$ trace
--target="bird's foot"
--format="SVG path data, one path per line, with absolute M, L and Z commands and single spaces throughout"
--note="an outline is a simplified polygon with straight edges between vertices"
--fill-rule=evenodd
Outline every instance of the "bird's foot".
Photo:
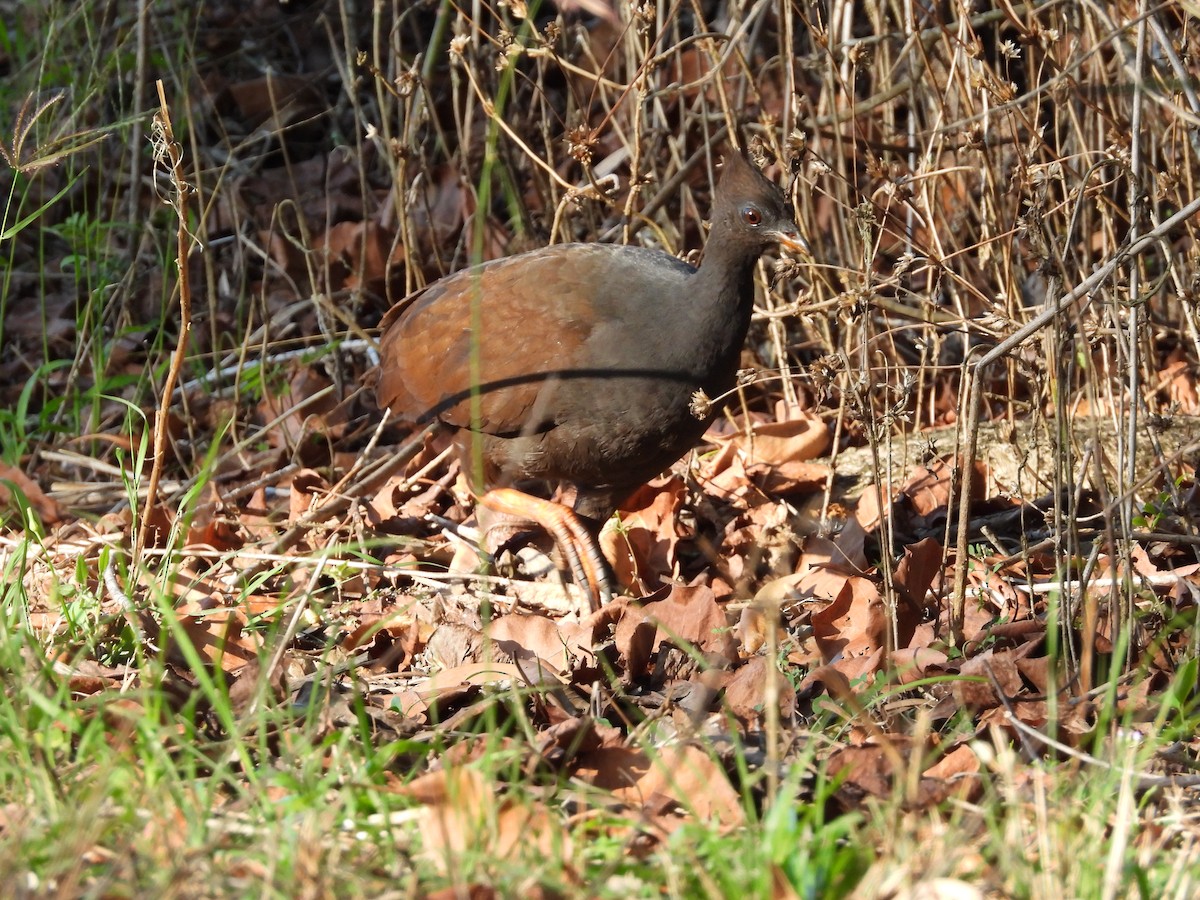
M 498 488 L 487 492 L 478 500 L 481 505 L 494 512 L 518 516 L 538 523 L 552 536 L 561 550 L 577 584 L 587 592 L 591 608 L 594 612 L 612 599 L 613 594 L 607 566 L 596 540 L 582 518 L 570 508 L 549 500 L 541 499 L 512 488 Z

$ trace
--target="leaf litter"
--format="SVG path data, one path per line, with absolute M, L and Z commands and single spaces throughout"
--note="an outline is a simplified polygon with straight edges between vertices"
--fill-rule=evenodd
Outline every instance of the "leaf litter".
M 453 571 L 452 524 L 470 520 L 470 499 L 434 442 L 406 470 L 345 514 L 317 519 L 280 559 L 266 549 L 298 521 L 319 511 L 332 486 L 316 471 L 302 469 L 235 502 L 221 501 L 222 485 L 210 484 L 202 514 L 191 518 L 171 602 L 182 634 L 148 631 L 148 646 L 159 647 L 178 690 L 189 692 L 196 662 L 230 680 L 230 696 L 256 696 L 269 676 L 268 703 L 321 706 L 321 728 L 356 727 L 355 703 L 367 710 L 374 741 L 406 740 L 452 748 L 414 763 L 423 774 L 397 791 L 417 804 L 430 852 L 461 851 L 486 816 L 487 852 L 509 853 L 518 845 L 565 854 L 572 833 L 542 799 L 505 800 L 456 763 L 480 749 L 482 723 L 511 719 L 531 730 L 515 749 L 534 785 L 572 785 L 574 815 L 602 808 L 609 831 L 624 808 L 631 853 L 645 854 L 690 818 L 736 828 L 745 821 L 734 749 L 762 743 L 767 681 L 776 679 L 776 716 L 785 726 L 783 764 L 799 752 L 810 724 L 830 716 L 845 723 L 846 739 L 817 753 L 811 763 L 838 775 L 834 800 L 844 811 L 901 790 L 910 808 L 979 796 L 981 765 L 970 740 L 994 727 L 1021 744 L 1014 720 L 1076 748 L 1091 743 L 1095 705 L 1049 654 L 1044 596 L 1034 590 L 1053 575 L 1036 560 L 972 559 L 962 652 L 948 644 L 950 569 L 943 543 L 929 536 L 903 547 L 886 586 L 871 556 L 884 515 L 898 533 L 923 533 L 948 516 L 942 464 L 918 469 L 881 511 L 878 496 L 864 495 L 840 533 L 780 541 L 770 533 L 798 488 L 774 495 L 743 470 L 740 481 L 711 475 L 736 441 L 717 437 L 716 452 L 689 461 L 632 496 L 605 537 L 621 583 L 636 589 L 603 609 L 581 616 L 581 596 L 572 585 Z M 65 627 L 43 566 L 97 565 L 94 549 L 108 540 L 82 520 L 68 521 L 46 539 L 44 556 L 30 567 L 31 621 L 50 643 Z M 1153 718 L 1185 636 L 1167 630 L 1140 677 L 1119 686 L 1120 708 Z M 128 668 L 102 668 L 69 652 L 60 658 L 72 691 L 102 701 L 119 741 Z M 282 618 L 312 589 L 309 620 L 321 633 L 315 654 L 298 639 L 282 649 L 268 647 L 261 623 Z M 1165 624 L 1194 605 L 1193 566 L 1145 593 L 1146 615 Z M 1167 559 L 1139 551 L 1136 573 L 1125 573 L 1099 555 L 1095 572 L 1114 578 L 1168 573 L 1173 547 L 1162 547 Z M 796 459 L 790 441 L 754 442 L 760 478 Z M 312 413 L 304 428 L 337 442 L 341 421 Z M 1112 653 L 1112 621 L 1102 620 L 1089 639 L 1096 654 Z M 245 578 L 269 559 L 276 570 L 250 594 Z M 317 573 L 334 560 L 356 563 L 332 580 Z M 272 648 L 283 654 L 268 674 L 261 662 Z M 927 731 L 911 732 L 917 710 Z M 327 680 L 338 689 L 313 690 Z

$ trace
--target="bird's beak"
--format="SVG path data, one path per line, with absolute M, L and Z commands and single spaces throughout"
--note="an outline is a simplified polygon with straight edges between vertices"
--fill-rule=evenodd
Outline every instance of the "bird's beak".
M 773 234 L 780 246 L 784 249 L 805 257 L 812 257 L 812 252 L 807 242 L 803 239 L 795 228 L 790 228 L 778 230 Z

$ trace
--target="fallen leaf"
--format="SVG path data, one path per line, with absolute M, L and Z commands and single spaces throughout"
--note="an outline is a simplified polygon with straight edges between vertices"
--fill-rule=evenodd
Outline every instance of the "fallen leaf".
M 717 821 L 726 826 L 739 826 L 746 821 L 741 799 L 730 783 L 723 769 L 699 748 L 689 745 L 673 745 L 653 754 L 628 748 L 604 748 L 581 756 L 576 775 L 597 787 L 610 791 L 618 798 L 635 806 L 643 806 L 653 801 L 655 795 L 665 796 L 702 822 Z
M 52 525 L 62 521 L 62 513 L 56 501 L 44 493 L 38 484 L 16 467 L 0 462 L 0 503 L 10 503 L 13 499 L 13 488 L 19 490 L 44 524 Z M 11 485 L 3 483 L 8 481 Z
M 456 860 L 469 851 L 488 857 L 512 861 L 526 859 L 543 867 L 550 858 L 569 860 L 572 854 L 570 837 L 554 815 L 535 799 L 519 800 L 499 793 L 475 768 L 458 765 L 424 775 L 397 791 L 419 803 L 420 832 L 424 852 L 432 861 L 452 872 Z

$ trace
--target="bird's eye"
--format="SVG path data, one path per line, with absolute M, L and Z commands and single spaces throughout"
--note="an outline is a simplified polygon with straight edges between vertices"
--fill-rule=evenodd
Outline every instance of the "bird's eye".
M 742 221 L 749 226 L 755 227 L 761 224 L 762 220 L 762 214 L 758 209 L 752 206 L 747 206 L 742 209 L 741 214 Z

